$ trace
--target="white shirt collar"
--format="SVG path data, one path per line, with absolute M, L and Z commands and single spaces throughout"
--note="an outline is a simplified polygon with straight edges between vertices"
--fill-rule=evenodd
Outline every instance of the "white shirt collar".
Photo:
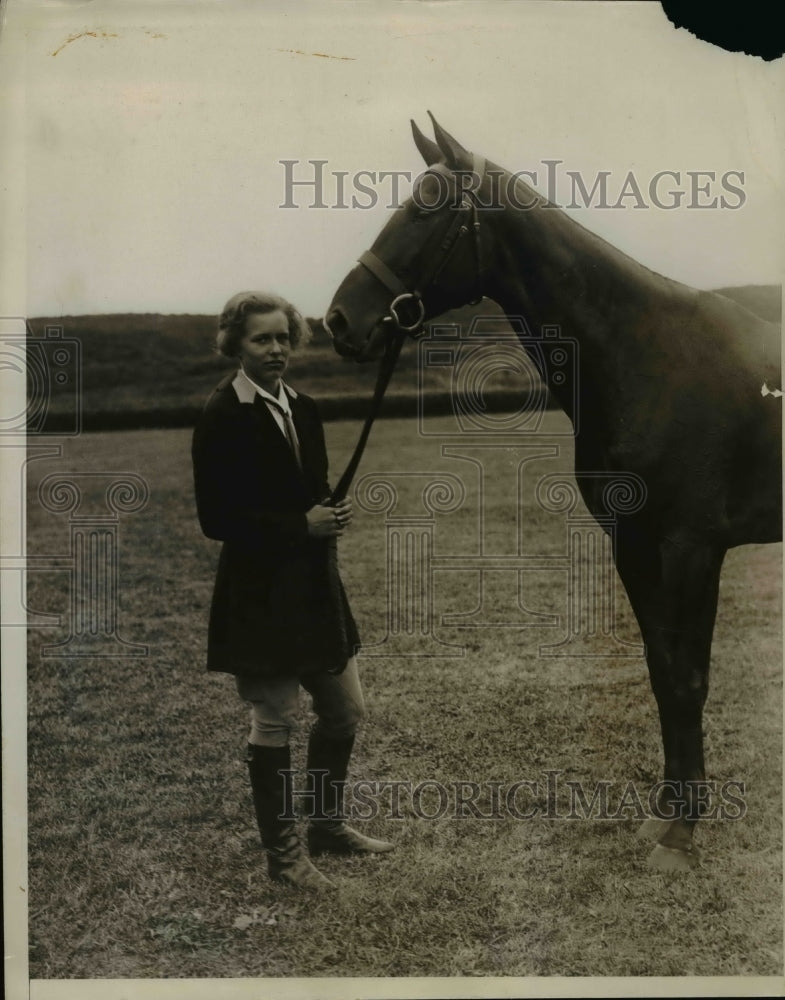
M 273 395 L 254 382 L 241 367 L 232 383 L 241 403 L 253 403 L 254 394 L 258 393 L 263 399 L 268 400 L 282 409 L 286 413 L 291 413 L 290 398 L 297 399 L 297 393 L 281 379 L 279 380 L 278 395 Z

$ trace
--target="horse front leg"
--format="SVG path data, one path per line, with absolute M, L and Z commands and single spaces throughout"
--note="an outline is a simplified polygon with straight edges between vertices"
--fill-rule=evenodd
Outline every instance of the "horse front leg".
M 725 551 L 724 547 L 699 539 L 669 537 L 654 545 L 632 545 L 618 565 L 643 634 L 652 689 L 658 706 L 664 754 L 664 782 L 658 798 L 658 817 L 645 823 L 641 833 L 658 837 L 649 862 L 662 870 L 686 870 L 698 864 L 699 855 L 693 843 L 695 825 L 706 804 L 702 717 L 708 691 L 711 645 L 717 605 L 720 571 Z

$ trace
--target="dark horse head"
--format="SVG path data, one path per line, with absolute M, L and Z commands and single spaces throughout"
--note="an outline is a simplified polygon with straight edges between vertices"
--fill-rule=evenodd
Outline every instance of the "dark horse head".
M 415 181 L 411 198 L 397 208 L 373 244 L 339 286 L 324 321 L 338 353 L 364 362 L 379 356 L 389 335 L 397 333 L 419 336 L 424 322 L 448 309 L 482 297 L 482 279 L 486 269 L 483 258 L 483 242 L 478 212 L 479 192 L 485 173 L 484 160 L 470 153 L 440 127 L 431 114 L 437 142 L 427 139 L 412 120 L 413 138 L 428 167 Z

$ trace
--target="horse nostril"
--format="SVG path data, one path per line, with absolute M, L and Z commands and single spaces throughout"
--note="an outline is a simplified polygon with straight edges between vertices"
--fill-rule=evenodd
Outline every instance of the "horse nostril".
M 349 334 L 349 325 L 345 317 L 339 309 L 331 309 L 322 322 L 332 340 L 334 349 L 341 357 L 356 357 L 357 349 L 351 344 Z
M 328 314 L 324 321 L 324 325 L 328 333 L 334 340 L 339 339 L 343 339 L 347 331 L 347 323 L 341 312 L 336 309 L 332 309 Z

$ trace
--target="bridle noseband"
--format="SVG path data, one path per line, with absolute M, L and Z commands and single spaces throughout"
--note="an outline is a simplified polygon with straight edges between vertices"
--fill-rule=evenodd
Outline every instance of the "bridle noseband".
M 482 298 L 481 283 L 484 271 L 480 233 L 477 192 L 482 184 L 485 171 L 485 159 L 473 153 L 472 175 L 478 179 L 470 188 L 460 185 L 461 203 L 453 209 L 454 214 L 438 248 L 438 252 L 420 277 L 419 288 L 409 289 L 401 278 L 372 250 L 365 251 L 358 261 L 393 294 L 393 298 L 388 308 L 389 312 L 382 322 L 392 324 L 395 331 L 416 338 L 421 335 L 425 317 L 424 294 L 431 285 L 435 283 L 456 249 L 462 237 L 469 233 L 473 236 L 475 267 L 474 295 L 468 304 L 476 304 Z M 455 172 L 441 162 L 429 167 L 426 173 L 439 173 L 455 181 Z M 416 311 L 410 322 L 405 322 L 400 310 L 414 304 Z

